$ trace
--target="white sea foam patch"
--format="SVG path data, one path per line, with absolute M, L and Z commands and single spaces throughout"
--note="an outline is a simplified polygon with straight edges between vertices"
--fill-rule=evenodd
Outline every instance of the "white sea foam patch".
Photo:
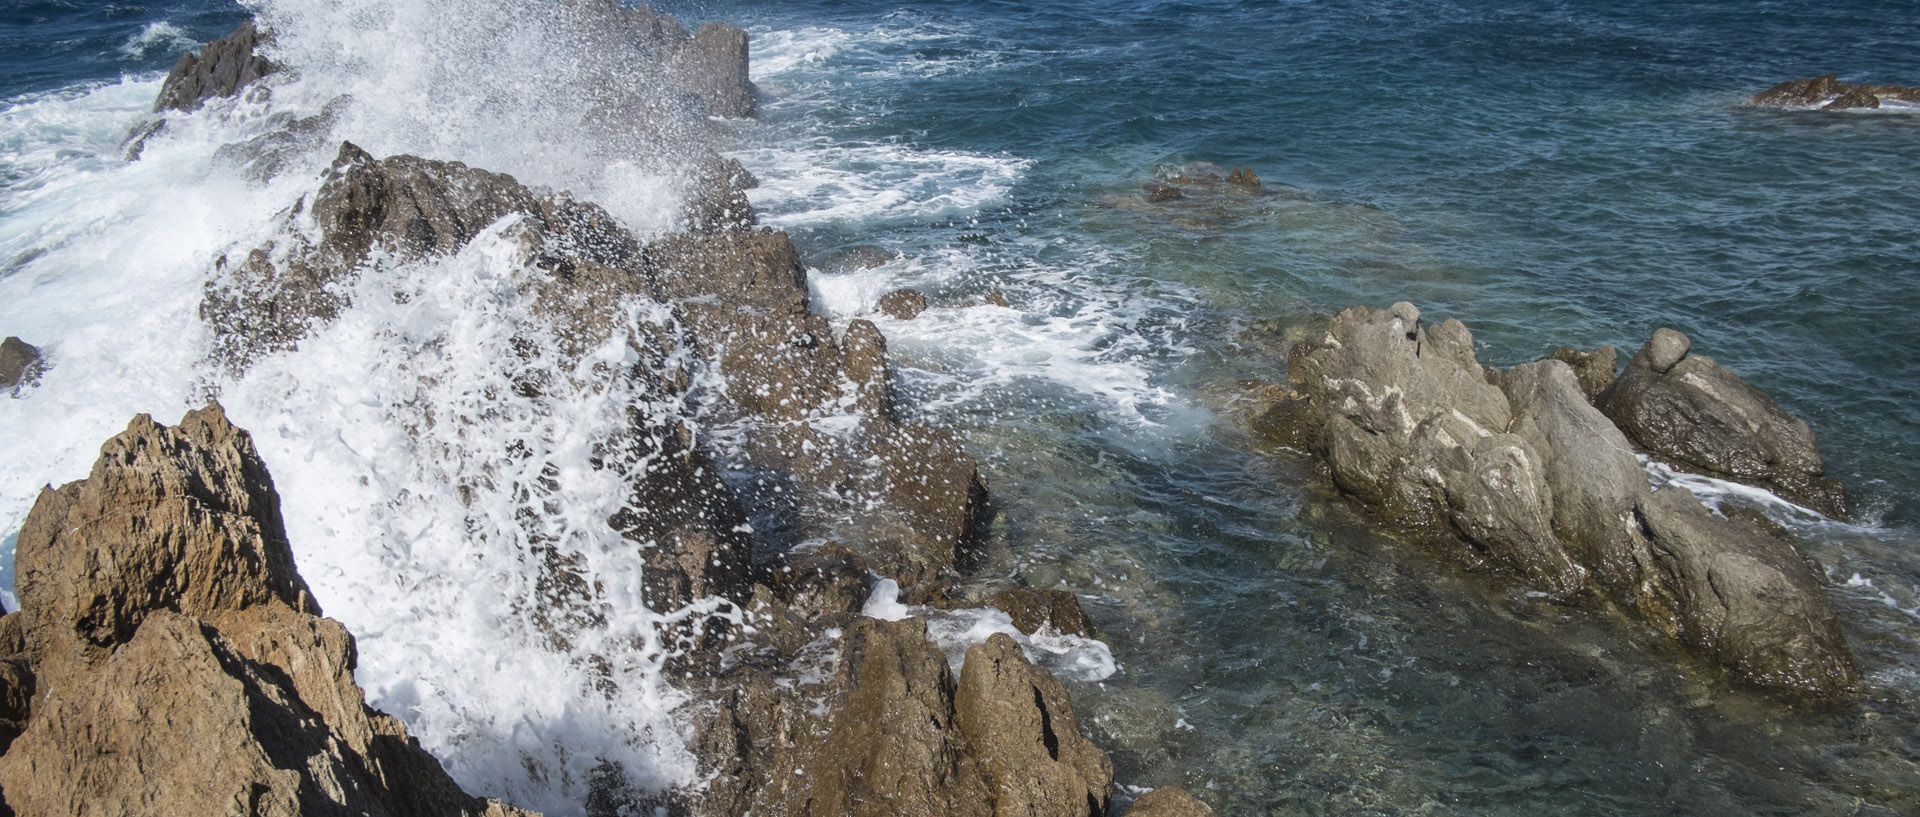
M 528 271 L 502 223 L 450 258 L 365 271 L 353 290 L 355 307 L 293 351 L 266 358 L 222 396 L 235 422 L 251 430 L 277 484 L 299 568 L 326 610 L 360 638 L 359 678 L 373 705 L 399 715 L 467 790 L 555 814 L 579 814 L 597 768 L 615 763 L 643 788 L 657 789 L 690 781 L 695 771 L 671 712 L 681 699 L 660 680 L 663 648 L 654 628 L 677 611 L 655 614 L 641 602 L 641 563 L 635 545 L 616 534 L 606 521 L 631 500 L 632 480 L 648 463 L 624 460 L 608 442 L 626 431 L 631 406 L 670 418 L 680 407 L 654 404 L 643 388 L 621 373 L 637 361 L 621 333 L 575 363 L 560 358 L 550 331 L 519 294 Z M 579 575 L 590 590 L 559 602 L 552 598 L 555 564 Z M 634 303 L 626 315 L 628 329 L 669 319 L 657 304 Z M 534 397 L 515 389 L 516 375 L 552 373 L 554 382 Z
M 995 608 L 970 608 L 947 610 L 905 604 L 899 601 L 900 589 L 895 579 L 882 578 L 875 581 L 862 612 L 866 616 L 891 621 L 917 616 L 927 619 L 928 633 L 947 657 L 950 669 L 957 674 L 963 670 L 966 650 L 999 632 L 1015 639 L 1028 659 L 1058 675 L 1085 682 L 1101 681 L 1113 676 L 1118 668 L 1110 648 L 1101 641 L 1042 628 L 1031 635 L 1023 633 L 1015 626 L 1009 614 Z
M 842 30 L 830 28 L 806 27 L 789 30 L 775 30 L 764 27 L 750 29 L 751 43 L 750 77 L 754 82 L 780 81 L 792 74 L 824 66 L 852 42 L 853 36 Z
M 6 468 L 0 468 L 0 537 L 16 531 L 41 487 L 84 477 L 103 442 L 143 411 L 168 422 L 190 407 L 205 339 L 196 312 L 202 282 L 216 255 L 239 238 L 256 232 L 292 196 L 224 175 L 211 164 L 212 143 L 196 140 L 192 128 L 183 128 L 175 140 L 155 145 L 147 161 L 128 163 L 120 159 L 120 140 L 151 104 L 159 82 L 146 78 L 11 99 L 0 112 L 0 313 L 0 335 L 16 335 L 41 348 L 50 367 L 37 386 L 16 399 L 0 398 L 0 451 L 6 451 Z M 11 588 L 11 548 L 6 548 L 0 586 Z
M 677 215 L 677 185 L 660 183 L 683 175 L 687 158 L 706 146 L 708 124 L 684 107 L 657 65 L 637 57 L 622 26 L 604 16 L 606 5 L 589 0 L 414 0 L 397 4 L 380 0 L 258 0 L 258 14 L 276 36 L 268 55 L 296 69 L 273 80 L 277 105 L 312 113 L 339 99 L 344 110 L 332 132 L 380 156 L 402 153 L 459 161 L 602 204 L 630 228 L 644 234 L 668 229 Z
M 809 143 L 744 150 L 731 154 L 756 174 L 761 185 L 747 193 L 766 224 L 777 227 L 829 224 L 882 224 L 972 217 L 990 206 L 1004 204 L 1031 162 L 1017 157 L 928 149 L 886 143 L 837 143 L 820 138 Z
M 138 59 L 155 53 L 184 52 L 196 50 L 202 45 L 197 39 L 182 29 L 164 20 L 149 23 L 123 43 L 118 51 L 127 59 Z

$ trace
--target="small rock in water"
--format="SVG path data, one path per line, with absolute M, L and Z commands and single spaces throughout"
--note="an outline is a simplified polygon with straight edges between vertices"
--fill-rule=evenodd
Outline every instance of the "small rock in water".
M 17 337 L 9 336 L 0 345 L 0 390 L 7 390 L 16 396 L 23 389 L 36 384 L 45 367 L 44 359 L 39 349 Z
M 1876 109 L 1880 107 L 1880 99 L 1870 90 L 1861 86 L 1855 86 L 1824 106 L 1822 110 L 1865 109 Z
M 984 304 L 1006 308 L 1011 308 L 1011 307 L 1006 295 L 1000 290 L 990 290 L 983 298 Z
M 922 293 L 909 289 L 901 289 L 885 294 L 879 301 L 878 308 L 882 313 L 899 320 L 912 320 L 927 309 L 927 300 Z
M 1184 193 L 1179 188 L 1166 184 L 1153 184 L 1146 187 L 1148 202 L 1164 202 L 1184 198 Z
M 274 64 L 255 53 L 258 46 L 270 38 L 259 32 L 254 21 L 248 20 L 225 37 L 207 44 L 197 56 L 191 53 L 182 56 L 167 76 L 153 108 L 155 112 L 170 110 L 190 112 L 199 109 L 209 98 L 235 96 L 245 86 L 278 70 Z
M 1257 189 L 1261 187 L 1261 180 L 1249 166 L 1230 171 L 1227 177 L 1227 183 L 1235 185 Z
M 1183 788 L 1167 786 L 1157 788 L 1138 798 L 1126 813 L 1126 817 L 1213 817 L 1214 811 Z

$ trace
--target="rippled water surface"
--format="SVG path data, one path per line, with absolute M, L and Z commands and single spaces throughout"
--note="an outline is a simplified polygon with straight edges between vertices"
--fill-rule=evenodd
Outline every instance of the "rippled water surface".
M 1838 113 L 1744 109 L 1744 98 L 1778 81 L 1836 71 L 1843 80 L 1920 84 L 1920 15 L 1902 4 L 1785 2 L 950 2 L 804 1 L 776 4 L 660 2 L 684 20 L 726 19 L 750 30 L 762 118 L 728 125 L 728 150 L 760 178 L 753 201 L 812 260 L 816 306 L 839 319 L 870 315 L 884 291 L 913 285 L 935 305 L 910 323 L 877 317 L 920 414 L 964 431 L 1000 504 L 991 575 L 1078 592 L 1111 644 L 1120 672 L 1073 689 L 1082 717 L 1129 787 L 1185 784 L 1227 814 L 1920 814 L 1920 476 L 1910 442 L 1920 430 L 1920 326 L 1904 310 L 1920 296 L 1920 109 Z M 1868 686 L 1859 701 L 1810 707 L 1729 689 L 1706 668 L 1604 610 L 1545 605 L 1370 532 L 1299 458 L 1244 437 L 1228 418 L 1237 380 L 1282 378 L 1286 344 L 1338 307 L 1404 300 L 1471 326 L 1486 364 L 1519 364 L 1562 344 L 1633 348 L 1667 325 L 1813 423 L 1829 465 L 1855 496 L 1857 527 L 1782 515 L 1826 570 Z M 87 132 L 88 117 L 133 117 L 178 43 L 219 35 L 245 14 L 226 4 L 124 5 L 103 12 L 27 2 L 0 11 L 9 45 L 0 126 L 0 285 L 56 298 L 80 228 L 44 213 L 99 189 L 119 119 Z M 102 346 L 82 309 L 48 314 L 21 301 L 0 313 L 76 356 Z M 1182 200 L 1153 202 L 1142 185 L 1209 168 L 1252 167 L 1263 190 L 1188 184 Z M 273 198 L 146 170 L 140 184 L 185 186 L 205 206 Z M 197 290 L 191 246 L 158 294 L 184 316 Z M 33 446 L 20 462 L 84 463 L 91 437 Z M 99 222 L 111 247 L 139 247 L 153 220 L 110 216 Z M 362 638 L 374 666 L 407 666 L 411 641 Z M 17 487 L 79 474 L 10 475 L 6 500 L 21 505 Z M 405 711 L 413 688 L 375 688 L 376 703 Z M 147 385 L 155 400 L 185 402 L 172 385 Z M 347 326 L 378 339 L 377 315 Z M 132 296 L 97 306 L 136 315 Z

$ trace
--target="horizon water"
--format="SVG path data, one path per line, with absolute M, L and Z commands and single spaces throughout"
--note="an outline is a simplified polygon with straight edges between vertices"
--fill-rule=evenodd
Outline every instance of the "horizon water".
M 1123 793 L 1183 784 L 1225 814 L 1899 815 L 1920 812 L 1920 474 L 1911 440 L 1920 429 L 1920 328 L 1899 305 L 1920 301 L 1920 108 L 1846 112 L 1753 110 L 1739 102 L 1778 81 L 1832 72 L 1847 80 L 1920 84 L 1920 16 L 1893 4 L 1785 2 L 1092 2 L 915 4 L 808 0 L 779 4 L 656 2 L 687 25 L 722 19 L 750 32 L 759 119 L 720 123 L 716 147 L 755 173 L 761 223 L 788 231 L 808 262 L 817 310 L 879 323 L 913 413 L 961 432 L 1003 511 L 989 572 L 1078 594 L 1108 642 L 1062 660 L 1085 729 L 1113 755 Z M 604 761 L 651 787 L 696 783 L 650 624 L 688 611 L 646 611 L 622 543 L 594 525 L 625 502 L 617 474 L 583 465 L 635 394 L 577 371 L 578 389 L 536 402 L 479 400 L 508 376 L 494 364 L 531 322 L 514 298 L 504 224 L 452 257 L 370 270 L 357 306 L 307 341 L 235 378 L 204 364 L 208 340 L 194 313 L 214 258 L 272 235 L 276 215 L 313 187 L 338 143 L 301 153 L 265 182 L 215 152 L 347 98 L 334 133 L 373 151 L 458 160 L 602 204 L 642 237 L 670 229 L 686 131 L 631 132 L 592 120 L 593 89 L 647 78 L 592 52 L 592 34 L 548 3 L 173 0 L 105 6 L 33 0 L 0 8 L 0 333 L 40 344 L 52 364 L 38 388 L 0 402 L 0 533 L 10 587 L 12 539 L 40 487 L 83 477 L 101 443 L 140 411 L 168 424 L 215 393 L 260 448 L 282 496 L 297 563 L 324 609 L 358 635 L 368 703 L 399 716 L 469 791 L 560 815 L 581 813 L 584 786 Z M 1340 307 L 1405 301 L 1473 329 L 1482 363 L 1513 366 L 1563 345 L 1633 349 L 1665 325 L 1808 420 L 1855 504 L 1854 524 L 1835 523 L 1721 482 L 1679 480 L 1712 501 L 1755 503 L 1789 528 L 1824 569 L 1865 682 L 1857 701 L 1810 707 L 1728 687 L 1707 667 L 1603 610 L 1546 605 L 1370 532 L 1299 459 L 1237 432 L 1226 406 L 1242 379 L 1281 380 L 1288 342 Z M 286 65 L 269 97 L 211 104 L 123 163 L 119 140 L 145 114 L 173 60 L 257 12 L 274 24 Z M 533 620 L 529 536 L 560 543 L 606 582 L 605 622 L 556 650 Z M 543 530 L 522 529 L 511 444 L 561 466 Z M 1143 184 L 1211 167 L 1252 167 L 1266 183 L 1260 196 L 1194 186 L 1177 202 L 1149 201 Z M 908 285 L 935 304 L 912 322 L 873 315 L 878 296 Z M 582 657 L 610 657 L 621 696 L 599 695 Z M 955 621 L 949 640 L 983 637 L 993 622 Z M 836 262 L 876 251 L 890 261 L 866 269 Z M 458 419 L 411 435 L 423 415 Z M 1012 309 L 976 305 L 997 289 Z M 636 309 L 633 328 L 669 319 Z M 453 487 L 498 484 L 476 500 Z

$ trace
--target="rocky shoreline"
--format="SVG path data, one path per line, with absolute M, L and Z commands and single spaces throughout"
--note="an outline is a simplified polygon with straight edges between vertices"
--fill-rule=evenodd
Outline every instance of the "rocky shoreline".
M 370 265 L 447 256 L 483 235 L 515 247 L 519 297 L 560 341 L 561 366 L 513 382 L 523 397 L 569 388 L 562 371 L 624 380 L 648 398 L 628 408 L 627 432 L 600 444 L 632 463 L 630 510 L 607 520 L 645 565 L 643 599 L 654 611 L 706 610 L 660 626 L 701 774 L 692 789 L 641 791 L 617 765 L 601 764 L 582 808 L 598 816 L 665 808 L 671 813 L 1105 815 L 1113 799 L 1112 763 L 1081 735 L 1066 689 L 1004 633 L 972 646 L 957 674 L 921 619 L 865 616 L 877 575 L 896 582 L 903 602 L 935 608 L 998 605 L 1025 631 L 1092 633 L 1072 594 L 962 588 L 991 507 L 985 479 L 949 432 L 898 419 L 884 337 L 873 323 L 856 319 L 841 332 L 811 310 L 803 263 L 785 234 L 756 228 L 744 169 L 711 155 L 699 160 L 680 233 L 640 241 L 597 206 L 458 163 L 403 155 L 378 158 L 345 141 L 319 186 L 284 213 L 274 238 L 219 259 L 199 311 L 214 337 L 209 365 L 237 376 L 266 354 L 295 347 L 350 306 L 351 282 Z M 16 814 L 101 813 L 526 814 L 465 795 L 395 719 L 367 707 L 355 682 L 353 636 L 322 613 L 295 569 L 272 482 L 251 443 L 215 403 L 166 428 L 143 416 L 105 446 L 90 478 L 42 494 L 19 539 L 20 611 L 0 619 L 7 655 L 0 694 L 12 743 L 0 761 L 0 800 Z M 719 116 L 752 114 L 743 31 L 715 23 L 690 34 L 665 14 L 606 5 L 610 38 L 665 66 L 688 106 Z M 279 70 L 253 50 L 271 37 L 248 25 L 179 63 L 129 152 L 165 128 L 167 111 L 189 111 Z M 537 605 L 545 636 L 556 648 L 594 626 L 600 588 L 576 563 L 548 554 Z M 684 418 L 656 407 L 695 403 L 709 422 L 746 430 L 725 464 Z M 1205 805 L 1172 790 L 1141 805 L 1142 814 L 1208 814 Z M 586 353 L 624 335 L 632 363 L 588 361 Z M 665 323 L 631 323 L 632 305 L 667 312 Z M 326 123 L 294 123 L 289 138 L 324 138 Z M 695 386 L 695 369 L 718 374 L 719 389 Z M 825 415 L 851 420 L 828 431 L 812 420 Z M 603 695 L 631 694 L 607 677 Z
M 286 146 L 326 144 L 336 159 L 316 186 L 280 216 L 274 236 L 220 258 L 198 311 L 214 337 L 208 366 L 238 376 L 265 356 L 296 347 L 352 306 L 354 280 L 372 266 L 446 257 L 481 239 L 512 248 L 519 300 L 559 342 L 555 367 L 502 366 L 523 398 L 567 391 L 580 372 L 629 384 L 641 394 L 604 459 L 647 464 L 624 473 L 631 509 L 606 520 L 646 568 L 642 597 L 654 611 L 693 611 L 660 627 L 699 778 L 681 791 L 644 790 L 616 763 L 598 767 L 585 813 L 1106 815 L 1116 804 L 1112 761 L 1084 733 L 1065 686 L 1004 633 L 968 647 L 957 669 L 920 617 L 883 614 L 886 607 L 997 608 L 1023 633 L 1095 635 L 1073 594 L 980 582 L 974 572 L 995 507 L 984 475 L 951 432 L 902 419 L 882 331 L 870 320 L 837 327 L 811 309 L 804 262 L 785 234 L 757 227 L 746 169 L 710 153 L 693 157 L 680 232 L 641 239 L 596 205 L 451 160 L 376 155 L 332 135 L 325 113 L 233 150 L 237 160 L 269 176 Z M 1838 520 L 1847 515 L 1845 492 L 1825 472 L 1807 425 L 1664 329 L 1617 375 L 1613 350 L 1570 350 L 1503 372 L 1480 366 L 1463 324 L 1427 325 L 1408 303 L 1342 312 L 1322 335 L 1293 347 L 1287 377 L 1253 421 L 1264 434 L 1318 457 L 1340 490 L 1388 527 L 1562 604 L 1606 603 L 1720 666 L 1731 680 L 1796 696 L 1849 696 L 1860 682 L 1817 569 L 1765 520 L 1706 508 L 1679 489 L 1650 487 L 1636 452 L 1700 473 L 1758 486 Z M 43 493 L 19 538 L 20 610 L 0 618 L 0 813 L 529 814 L 466 794 L 395 718 L 369 708 L 355 678 L 354 636 L 323 614 L 296 570 L 272 481 L 250 438 L 213 403 L 168 428 L 143 415 L 106 444 L 89 478 Z M 744 31 L 712 22 L 692 32 L 651 9 L 582 1 L 609 22 L 607 44 L 665 68 L 679 104 L 703 117 L 753 115 Z M 281 69 L 254 50 L 270 38 L 249 24 L 177 65 L 127 153 L 212 97 L 239 95 Z M 556 650 L 594 627 L 602 588 L 584 567 L 544 551 L 538 617 Z M 1225 175 L 1173 177 L 1144 191 L 1149 202 L 1258 194 L 1260 178 L 1242 168 Z M 1138 797 L 1128 813 L 1148 817 L 1210 815 L 1203 802 L 1171 786 Z M 47 362 L 11 337 L 0 354 L 0 389 L 25 389 Z M 901 290 L 881 299 L 881 312 L 905 321 L 927 308 L 924 296 Z M 739 430 L 726 451 L 669 406 L 697 406 L 703 424 Z M 611 342 L 631 353 L 618 363 L 589 354 Z M 897 584 L 899 601 L 875 595 L 879 576 Z M 633 694 L 605 675 L 601 695 Z M 666 319 L 632 322 L 636 304 Z

